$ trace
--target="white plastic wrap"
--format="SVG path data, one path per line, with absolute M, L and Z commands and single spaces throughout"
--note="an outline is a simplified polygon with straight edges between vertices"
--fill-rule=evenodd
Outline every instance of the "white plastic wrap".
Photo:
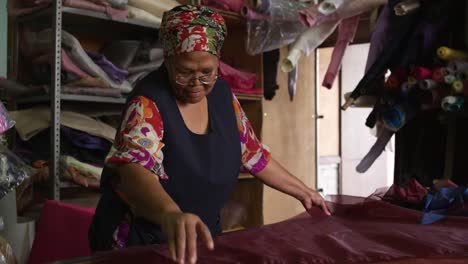
M 264 52 L 273 50 L 290 44 L 302 33 L 306 30 L 305 26 L 300 23 L 298 12 L 307 8 L 311 4 L 293 0 L 265 0 L 267 8 L 255 10 L 255 7 L 245 6 L 242 13 L 247 19 L 247 53 L 254 55 Z
M 4 146 L 0 144 L 0 200 L 7 194 L 19 185 L 28 177 L 35 173 L 35 169 L 34 169 L 26 164 L 18 157 Z

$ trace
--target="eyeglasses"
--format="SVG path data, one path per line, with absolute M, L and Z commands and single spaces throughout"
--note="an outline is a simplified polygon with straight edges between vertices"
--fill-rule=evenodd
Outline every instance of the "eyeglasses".
M 205 85 L 208 85 L 212 83 L 217 80 L 218 76 L 218 74 L 213 72 L 213 73 L 208 74 L 197 77 L 193 76 L 193 74 L 176 74 L 175 77 L 175 82 L 180 85 L 187 85 L 197 80 L 201 83 Z

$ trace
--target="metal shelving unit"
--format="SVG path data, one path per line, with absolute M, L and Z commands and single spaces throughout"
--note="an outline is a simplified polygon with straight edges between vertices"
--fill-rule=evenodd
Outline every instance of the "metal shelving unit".
M 53 50 L 52 69 L 50 95 L 36 96 L 17 100 L 17 104 L 42 103 L 50 102 L 51 113 L 51 132 L 50 136 L 51 144 L 50 170 L 51 180 L 51 199 L 60 200 L 60 189 L 77 187 L 78 185 L 60 180 L 60 114 L 62 109 L 61 104 L 66 102 L 83 103 L 101 103 L 105 105 L 122 105 L 126 103 L 126 98 L 117 98 L 97 96 L 65 94 L 61 94 L 61 45 L 62 29 L 70 23 L 91 25 L 96 23 L 105 22 L 106 26 L 113 25 L 119 25 L 127 29 L 146 32 L 150 32 L 159 28 L 160 24 L 153 24 L 132 19 L 117 20 L 113 20 L 104 14 L 92 11 L 63 6 L 62 0 L 55 0 L 51 6 L 35 13 L 19 17 L 16 21 L 17 25 L 21 23 L 29 23 L 51 25 L 54 33 L 52 43 L 54 43 Z M 243 20 L 238 15 L 223 11 L 220 11 L 229 23 L 231 27 L 237 27 L 243 25 Z M 245 94 L 235 93 L 239 100 L 250 101 L 257 101 L 261 102 L 263 98 L 263 94 Z M 238 179 L 243 180 L 251 179 L 254 177 L 249 174 L 240 174 Z M 15 57 L 16 63 L 13 68 L 15 73 L 18 73 L 18 53 L 16 52 Z M 19 37 L 16 35 L 15 46 L 19 48 Z
M 123 97 L 119 98 L 108 97 L 98 96 L 85 95 L 65 94 L 61 94 L 60 97 L 61 101 L 85 102 L 101 103 L 124 104 L 125 104 L 126 100 L 127 99 Z M 36 96 L 25 98 L 24 98 L 17 100 L 17 103 L 36 103 L 45 102 L 50 99 L 48 95 L 43 95 L 41 96 Z

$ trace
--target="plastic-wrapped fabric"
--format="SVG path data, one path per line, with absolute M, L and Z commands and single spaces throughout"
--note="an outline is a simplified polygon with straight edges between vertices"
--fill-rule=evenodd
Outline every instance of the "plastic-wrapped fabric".
M 125 9 L 118 9 L 114 8 L 107 2 L 100 1 L 100 5 L 89 1 L 83 0 L 63 0 L 63 5 L 66 6 L 82 9 L 94 11 L 104 13 L 108 15 L 111 19 L 116 20 L 122 20 L 128 17 L 128 11 Z
M 0 143 L 0 200 L 7 194 L 23 182 L 27 178 L 34 173 L 34 169 L 27 165 L 17 156 L 7 148 Z
M 215 239 L 215 248 L 212 252 L 199 244 L 197 263 L 301 263 L 338 263 L 342 264 L 359 263 L 413 263 L 411 259 L 417 259 L 425 263 L 439 263 L 440 259 L 458 258 L 468 260 L 468 245 L 465 240 L 468 235 L 468 221 L 464 218 L 450 216 L 435 225 L 420 225 L 419 221 L 424 213 L 399 207 L 385 202 L 358 197 L 346 196 L 331 196 L 328 203 L 332 211 L 332 216 L 326 216 L 319 208 L 313 208 L 310 212 L 282 222 L 257 228 L 221 235 Z M 86 263 L 172 263 L 166 246 L 146 246 L 144 247 L 135 247 L 98 254 Z
M 0 102 L 0 134 L 2 134 L 4 133 L 15 125 L 15 121 L 12 119 L 11 118 L 8 112 L 4 106 L 3 103 Z
M 305 9 L 309 6 L 308 4 L 290 0 L 270 0 L 269 8 L 255 17 L 247 17 L 247 41 L 246 50 L 249 55 L 254 55 L 280 48 L 291 44 L 300 34 L 306 30 L 299 20 L 298 11 Z M 248 7 L 246 10 L 250 10 Z

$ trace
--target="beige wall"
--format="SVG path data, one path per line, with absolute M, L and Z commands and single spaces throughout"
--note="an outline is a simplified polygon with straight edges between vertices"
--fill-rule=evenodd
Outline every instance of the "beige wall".
M 264 111 L 263 132 L 262 136 L 263 142 L 269 146 L 275 159 L 277 160 L 292 173 L 302 180 L 309 186 L 314 188 L 316 176 L 315 159 L 315 121 L 314 117 L 315 111 L 315 68 L 314 53 L 309 56 L 301 59 L 299 65 L 299 73 L 296 96 L 293 102 L 290 103 L 287 86 L 287 74 L 280 72 L 278 77 L 278 81 L 280 88 L 273 100 L 264 102 Z M 284 194 L 265 186 L 264 193 L 264 223 L 267 224 L 277 222 L 294 216 L 304 211 L 302 204 L 296 200 Z M 286 51 L 284 48 L 281 52 L 281 59 L 285 57 Z
M 318 97 L 319 95 L 318 106 L 318 114 L 323 116 L 323 118 L 318 120 L 319 126 L 318 133 L 319 157 L 327 156 L 340 156 L 340 109 L 339 96 L 340 92 L 339 87 L 339 73 L 331 89 L 328 89 L 321 86 L 329 64 L 333 50 L 333 48 L 322 48 L 318 50 L 318 64 L 319 70 L 318 74 L 319 78 Z

